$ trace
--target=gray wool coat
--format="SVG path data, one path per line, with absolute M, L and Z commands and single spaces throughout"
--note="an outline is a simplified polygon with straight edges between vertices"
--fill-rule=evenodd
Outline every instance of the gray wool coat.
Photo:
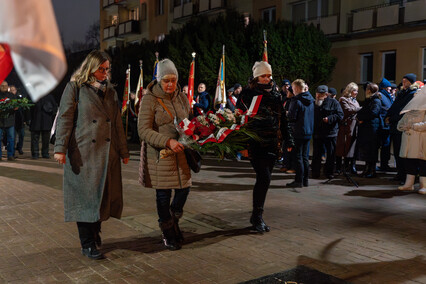
M 147 87 L 147 94 L 143 96 L 139 111 L 138 122 L 138 132 L 141 139 L 147 146 L 141 148 L 146 151 L 142 155 L 140 170 L 141 182 L 145 187 L 157 189 L 180 189 L 192 186 L 191 172 L 183 152 L 164 158 L 160 158 L 160 151 L 166 148 L 167 141 L 172 138 L 178 140 L 179 134 L 171 117 L 158 101 L 158 98 L 162 100 L 167 108 L 178 121 L 188 118 L 190 110 L 189 102 L 186 96 L 178 90 L 171 96 L 165 93 L 160 87 L 157 81 L 153 80 Z
M 64 197 L 65 221 L 70 222 L 90 222 L 103 221 L 111 217 L 120 218 L 123 206 L 121 169 L 120 158 L 128 158 L 129 154 L 119 108 L 117 95 L 112 86 L 108 83 L 105 96 L 103 100 L 98 96 L 92 88 L 84 84 L 78 89 L 76 82 L 69 82 L 65 89 L 60 102 L 56 133 L 55 153 L 66 153 L 66 163 L 64 167 L 64 179 L 63 183 Z M 73 128 L 75 108 L 79 108 L 75 128 Z M 75 95 L 79 91 L 79 100 L 77 106 L 75 102 Z

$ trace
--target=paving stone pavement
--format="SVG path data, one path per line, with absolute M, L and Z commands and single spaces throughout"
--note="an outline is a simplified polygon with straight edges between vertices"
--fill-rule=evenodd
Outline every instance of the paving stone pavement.
M 162 248 L 156 214 L 154 190 L 142 188 L 138 183 L 138 150 L 133 146 L 130 164 L 122 166 L 125 204 L 122 220 L 111 219 L 103 224 L 102 235 L 104 244 L 102 250 L 107 258 L 97 262 L 81 256 L 76 224 L 63 222 L 62 168 L 51 159 L 31 160 L 28 147 L 16 162 L 0 161 L 0 283 L 237 283 L 304 265 L 353 283 L 426 283 L 426 197 L 413 192 L 397 192 L 395 183 L 390 180 L 393 174 L 382 174 L 376 179 L 355 178 L 361 185 L 357 189 L 344 179 L 337 179 L 322 185 L 323 180 L 312 180 L 309 187 L 296 190 L 284 188 L 285 183 L 291 181 L 293 176 L 275 171 L 266 202 L 264 218 L 271 227 L 271 232 L 260 235 L 248 230 L 254 174 L 248 161 L 218 161 L 211 157 L 204 157 L 202 172 L 193 176 L 194 184 L 188 199 L 181 226 L 186 240 L 182 250 L 172 252 Z

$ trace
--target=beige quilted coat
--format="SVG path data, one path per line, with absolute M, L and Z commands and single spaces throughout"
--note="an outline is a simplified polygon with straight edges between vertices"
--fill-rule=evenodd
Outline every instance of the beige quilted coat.
M 141 140 L 146 143 L 146 147 L 141 147 L 146 151 L 142 155 L 141 167 L 142 183 L 145 187 L 157 189 L 177 189 L 190 187 L 192 183 L 190 170 L 183 152 L 160 159 L 160 151 L 166 148 L 167 141 L 171 138 L 178 140 L 179 136 L 174 124 L 173 120 L 167 112 L 158 101 L 158 99 L 162 100 L 168 109 L 179 122 L 189 116 L 190 108 L 187 97 L 179 89 L 172 95 L 166 94 L 161 88 L 158 82 L 154 79 L 147 87 L 147 93 L 143 98 L 140 106 L 138 120 L 138 132 Z

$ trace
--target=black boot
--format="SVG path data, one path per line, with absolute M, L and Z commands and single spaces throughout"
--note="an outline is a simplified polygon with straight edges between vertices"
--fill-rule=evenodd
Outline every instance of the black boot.
M 349 166 L 350 160 L 350 159 L 345 157 L 344 160 L 344 167 L 345 173 L 349 173 L 350 169 L 349 170 L 350 164 Z
M 250 223 L 253 225 L 253 229 L 256 231 L 261 233 L 270 231 L 270 227 L 268 226 L 267 226 L 262 217 L 263 209 L 262 207 L 256 207 L 258 208 L 254 208 L 250 219 Z
M 368 178 L 375 178 L 377 176 L 376 173 L 376 162 L 368 162 L 369 164 L 369 170 L 366 174 L 365 177 Z
M 163 242 L 166 248 L 173 251 L 181 249 L 181 245 L 177 242 L 176 237 L 176 235 L 174 225 L 174 221 L 172 217 L 171 219 L 165 222 L 161 222 L 159 225 L 162 231 L 162 234 Z
M 78 231 L 82 249 L 81 250 L 82 254 L 92 259 L 98 260 L 99 259 L 103 259 L 104 255 L 97 249 L 95 241 L 94 234 L 95 229 L 98 225 L 95 223 L 77 222 Z
M 171 210 L 171 214 L 174 222 L 174 228 L 176 237 L 176 241 L 180 244 L 182 244 L 184 240 L 184 238 L 179 226 L 179 221 L 182 216 L 183 216 L 183 212 L 172 212 Z

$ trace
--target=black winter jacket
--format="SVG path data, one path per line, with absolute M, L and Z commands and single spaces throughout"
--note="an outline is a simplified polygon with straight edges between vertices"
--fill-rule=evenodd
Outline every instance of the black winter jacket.
M 401 135 L 401 132 L 397 130 L 397 125 L 399 121 L 402 117 L 404 115 L 399 115 L 402 110 L 408 103 L 413 98 L 414 94 L 417 90 L 417 87 L 413 85 L 412 84 L 409 88 L 401 90 L 398 94 L 395 100 L 392 105 L 389 109 L 387 113 L 386 117 L 389 117 L 390 129 L 390 133 L 395 134 L 400 133 Z
M 314 138 L 333 137 L 337 137 L 339 126 L 339 122 L 344 118 L 344 114 L 339 102 L 336 99 L 327 97 L 324 100 L 323 104 L 320 106 L 315 105 L 314 110 Z M 324 123 L 323 119 L 327 116 L 328 121 Z
M 0 117 L 0 127 L 6 127 L 6 128 L 14 126 L 15 122 L 15 111 L 10 111 L 9 115 L 8 116 L 4 118 Z M 14 97 L 14 95 L 12 93 L 8 92 L 0 92 L 0 99 L 4 99 L 6 98 L 13 99 Z
M 285 141 L 286 145 L 293 146 L 294 144 L 293 138 L 290 131 L 284 109 L 282 103 L 282 98 L 279 92 L 275 90 L 275 83 L 273 83 L 271 91 L 263 90 L 257 87 L 244 89 L 241 93 L 237 103 L 237 108 L 241 109 L 243 112 L 249 109 L 254 96 L 263 95 L 256 115 L 250 119 L 247 125 L 247 128 L 256 133 L 261 139 L 261 141 L 252 140 L 249 144 L 249 150 L 252 154 L 275 153 L 276 155 L 278 148 L 278 140 L 277 133 L 280 128 L 282 137 Z

